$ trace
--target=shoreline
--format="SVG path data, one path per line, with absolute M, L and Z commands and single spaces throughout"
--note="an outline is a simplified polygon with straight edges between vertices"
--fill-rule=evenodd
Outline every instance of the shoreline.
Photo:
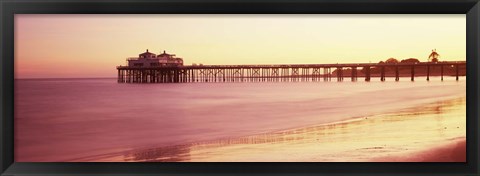
M 462 162 L 462 136 L 456 136 L 455 144 L 449 140 L 436 139 L 417 146 L 413 143 L 406 147 L 398 144 L 395 140 L 382 143 L 365 145 L 354 141 L 349 143 L 350 138 L 355 140 L 362 136 L 355 137 L 355 134 L 366 130 L 378 128 L 388 132 L 389 128 L 383 129 L 377 126 L 390 121 L 394 122 L 404 120 L 408 122 L 427 117 L 443 108 L 453 106 L 458 102 L 464 101 L 465 96 L 435 103 L 428 103 L 419 107 L 406 108 L 395 111 L 355 118 L 334 122 L 301 127 L 231 138 L 227 138 L 170 146 L 145 148 L 75 159 L 74 161 L 117 162 L 125 161 L 130 162 L 156 162 L 215 161 L 293 161 L 322 162 L 339 161 L 337 157 L 344 155 L 347 159 L 342 162 L 354 161 L 379 162 L 429 162 L 433 161 L 444 162 Z M 454 158 L 434 156 L 446 152 L 461 153 Z M 289 158 L 283 158 L 286 148 L 291 155 L 297 154 L 297 157 Z M 328 151 L 319 150 L 322 146 L 317 146 L 320 142 Z M 405 120 L 403 116 L 410 113 L 414 115 Z M 365 156 L 360 156 L 369 153 L 374 153 L 373 157 Z M 415 158 L 411 156 L 426 156 L 422 158 Z M 353 151 L 359 156 L 350 155 Z M 271 157 L 265 155 L 264 153 L 271 153 Z M 463 149 L 466 143 L 463 137 Z M 262 158 L 270 158 L 267 160 L 262 160 Z M 337 152 L 336 148 L 342 149 Z M 372 123 L 377 125 L 371 127 Z

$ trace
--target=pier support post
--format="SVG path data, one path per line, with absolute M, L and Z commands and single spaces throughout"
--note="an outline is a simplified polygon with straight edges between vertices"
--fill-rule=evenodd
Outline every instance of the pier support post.
M 439 66 L 441 67 L 441 81 L 445 80 L 443 79 L 444 73 L 444 66 L 443 65 Z
M 188 71 L 187 69 L 183 69 L 183 74 L 182 72 L 183 80 L 184 83 L 188 81 L 188 74 L 189 76 Z
M 355 82 L 357 78 L 356 74 L 357 76 L 357 68 L 356 67 L 352 67 L 351 70 L 351 81 L 354 82 Z
M 195 70 L 196 69 L 192 68 L 190 70 L 190 82 L 195 82 L 194 73 L 195 75 Z
M 252 77 L 251 70 L 250 68 L 247 68 L 247 77 L 246 81 L 249 82 L 251 82 Z
M 241 82 L 244 82 L 244 69 L 242 68 L 240 68 L 240 72 L 241 76 L 240 74 Z
M 213 72 L 213 81 L 211 82 L 217 82 L 219 75 L 219 70 L 218 69 L 214 69 Z
M 140 82 L 143 83 L 145 83 L 147 79 L 146 75 L 145 71 L 146 72 L 143 68 L 141 71 L 141 78 Z
M 121 82 L 124 83 L 126 82 L 127 75 L 126 74 L 127 70 L 121 70 L 121 75 L 122 79 Z
M 298 81 L 299 71 L 298 73 L 299 68 L 292 68 L 292 75 L 291 73 L 292 82 L 297 82 Z
M 323 69 L 323 76 L 324 82 L 328 81 L 328 70 L 325 66 Z
M 430 71 L 430 65 L 427 65 L 427 81 L 429 81 Z
M 369 82 L 371 78 L 370 66 L 366 66 L 365 68 L 364 66 L 365 74 L 365 81 Z
M 343 68 L 341 67 L 337 67 L 336 73 L 337 77 L 337 81 L 339 82 L 342 81 L 343 77 Z
M 331 81 L 333 75 L 332 74 L 331 67 L 329 67 L 328 70 L 328 81 Z
M 456 81 L 460 80 L 459 79 L 459 65 L 457 64 L 455 65 L 456 69 Z
M 120 79 L 121 83 L 123 83 L 125 82 L 125 70 L 120 70 L 121 81 Z
M 125 70 L 125 82 L 128 83 L 129 81 L 129 70 Z
M 121 78 L 120 70 L 118 70 L 118 73 L 117 82 L 120 83 L 120 76 Z
M 396 74 L 395 81 L 399 81 L 399 67 L 397 66 L 395 66 L 395 72 Z
M 415 68 L 412 64 L 411 69 L 411 81 L 414 81 L 415 73 Z
M 385 66 L 382 66 L 381 69 L 381 81 L 385 81 Z

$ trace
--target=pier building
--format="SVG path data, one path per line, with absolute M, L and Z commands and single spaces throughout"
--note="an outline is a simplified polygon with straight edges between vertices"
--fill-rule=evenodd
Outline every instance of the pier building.
M 146 52 L 142 53 L 137 57 L 131 57 L 126 59 L 128 67 L 151 67 L 172 66 L 182 66 L 183 64 L 183 59 L 181 58 L 175 57 L 177 56 L 173 54 L 169 54 L 164 51 L 161 54 L 157 55 L 154 53 L 149 52 L 147 48 Z

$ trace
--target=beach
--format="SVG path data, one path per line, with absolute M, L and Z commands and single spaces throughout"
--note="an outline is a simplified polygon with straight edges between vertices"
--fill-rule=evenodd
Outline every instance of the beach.
M 356 82 L 257 83 L 235 83 L 161 84 L 113 84 L 110 79 L 100 80 L 25 80 L 18 83 L 19 90 L 15 95 L 24 102 L 16 105 L 16 161 L 117 162 L 237 162 L 279 162 L 426 162 L 465 162 L 466 114 L 465 76 L 459 82 L 450 77 L 443 81 L 434 76 L 429 83 L 419 76 L 418 81 Z M 48 97 L 52 88 L 58 90 L 55 97 Z M 57 108 L 55 114 L 51 114 L 45 108 Z M 47 141 L 34 146 L 27 145 L 40 140 Z M 37 87 L 35 91 L 24 89 L 33 85 Z
M 460 138 L 444 144 L 440 144 L 437 146 L 427 149 L 421 151 L 413 152 L 402 155 L 391 156 L 375 158 L 371 161 L 378 162 L 466 162 L 466 138 Z
M 99 161 L 134 161 L 159 162 L 182 161 L 232 161 L 237 162 L 260 161 L 268 161 L 335 162 L 465 162 L 466 155 L 465 150 L 465 120 L 458 120 L 459 117 L 465 116 L 465 98 L 458 98 L 434 103 L 415 108 L 404 109 L 400 112 L 357 118 L 341 122 L 255 135 L 237 138 L 225 139 L 182 145 L 137 150 L 85 159 Z M 428 123 L 432 122 L 436 123 L 433 127 Z

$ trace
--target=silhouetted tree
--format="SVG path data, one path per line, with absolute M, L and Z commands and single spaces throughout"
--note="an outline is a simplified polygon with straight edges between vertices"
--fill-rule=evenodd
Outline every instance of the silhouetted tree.
M 420 61 L 418 59 L 414 58 L 408 58 L 410 59 L 406 59 L 399 61 L 402 63 L 419 63 Z
M 398 63 L 400 62 L 396 59 L 394 58 L 390 58 L 386 60 L 385 63 L 389 64 Z

